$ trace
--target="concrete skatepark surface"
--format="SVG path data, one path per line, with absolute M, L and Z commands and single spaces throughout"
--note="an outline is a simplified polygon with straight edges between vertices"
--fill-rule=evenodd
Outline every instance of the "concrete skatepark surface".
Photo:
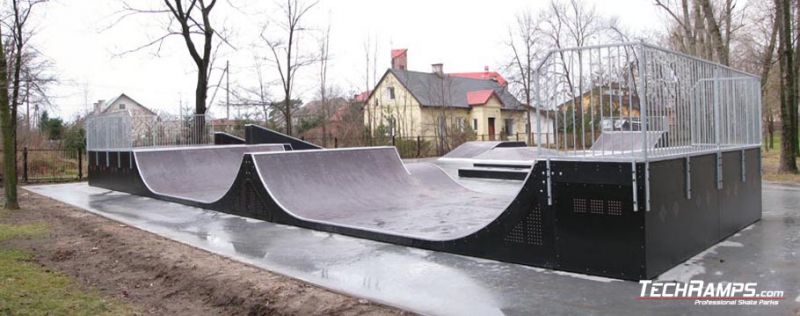
M 441 315 L 566 315 L 589 314 L 626 315 L 663 315 L 686 314 L 711 315 L 791 315 L 800 308 L 800 228 L 800 187 L 764 185 L 764 212 L 762 220 L 661 275 L 659 279 L 685 282 L 691 279 L 712 282 L 758 282 L 759 289 L 785 291 L 785 299 L 777 306 L 694 306 L 692 301 L 644 301 L 636 299 L 641 289 L 638 283 L 531 267 L 406 247 L 271 223 L 88 186 L 84 183 L 30 186 L 26 189 L 141 229 L 221 255 L 337 291 L 424 314 Z M 484 191 L 500 191 L 505 188 L 497 180 L 484 183 Z M 477 187 L 479 182 L 470 180 L 470 187 Z
M 156 194 L 207 203 L 212 202 L 222 197 L 234 182 L 244 154 L 254 152 L 284 151 L 284 146 L 280 144 L 264 144 L 262 145 L 240 145 L 200 146 L 193 148 L 172 148 L 138 149 L 133 152 L 143 181 L 148 188 Z
M 457 183 L 438 167 L 429 163 L 413 163 L 405 165 L 393 147 L 377 147 L 351 150 L 287 152 L 279 155 L 269 154 L 254 154 L 255 165 L 267 190 L 286 211 L 299 218 L 391 234 L 430 240 L 454 239 L 471 234 L 486 226 L 501 214 L 513 200 L 514 196 L 480 193 L 469 189 Z

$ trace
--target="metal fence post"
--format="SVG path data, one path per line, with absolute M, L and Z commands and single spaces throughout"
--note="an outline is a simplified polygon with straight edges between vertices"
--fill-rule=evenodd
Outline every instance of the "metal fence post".
M 28 182 L 28 149 L 29 148 L 25 147 L 23 149 L 23 178 L 24 182 Z
M 82 180 L 82 175 L 83 177 L 82 170 L 82 150 L 80 149 L 77 150 L 78 166 L 78 179 L 79 181 Z
M 418 134 L 417 139 L 417 152 L 416 157 L 420 157 L 421 153 L 421 138 Z

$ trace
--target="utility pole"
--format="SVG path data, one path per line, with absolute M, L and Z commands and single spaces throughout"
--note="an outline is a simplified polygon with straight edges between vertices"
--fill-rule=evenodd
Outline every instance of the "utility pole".
M 229 114 L 230 116 L 230 98 L 229 81 L 230 77 L 229 66 L 229 61 L 226 61 L 226 66 L 225 70 L 226 76 L 226 119 L 230 119 Z

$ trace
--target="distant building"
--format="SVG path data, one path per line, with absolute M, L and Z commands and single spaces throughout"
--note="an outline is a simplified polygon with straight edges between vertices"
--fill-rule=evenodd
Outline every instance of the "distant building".
M 118 96 L 109 100 L 99 100 L 94 103 L 94 108 L 90 116 L 118 114 L 126 114 L 131 117 L 131 121 L 130 133 L 135 144 L 139 144 L 152 142 L 152 133 L 154 133 L 156 124 L 163 124 L 163 122 L 159 122 L 159 117 L 155 112 L 123 93 Z
M 445 131 L 473 129 L 480 139 L 497 139 L 521 134 L 520 138 L 525 139 L 527 112 L 530 107 L 521 103 L 508 91 L 505 79 L 497 73 L 488 71 L 473 73 L 444 73 L 442 64 L 433 64 L 431 72 L 407 71 L 407 61 L 408 51 L 405 49 L 391 50 L 392 68 L 388 69 L 366 98 L 364 108 L 364 125 L 374 133 L 380 130 L 391 135 L 432 137 L 442 135 Z M 363 98 L 360 94 L 356 99 Z
M 93 115 L 107 114 L 119 112 L 126 112 L 130 115 L 135 117 L 138 116 L 157 116 L 157 114 L 151 110 L 135 100 L 123 93 L 118 96 L 107 101 L 105 100 L 98 100 L 94 105 Z

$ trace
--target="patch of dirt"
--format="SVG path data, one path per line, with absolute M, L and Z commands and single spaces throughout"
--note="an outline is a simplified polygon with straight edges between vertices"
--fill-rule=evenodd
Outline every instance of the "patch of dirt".
M 132 306 L 137 313 L 148 314 L 195 315 L 397 315 L 405 312 L 357 298 L 350 297 L 232 260 L 118 223 L 24 190 L 20 190 L 20 202 L 22 210 L 10 213 L 0 221 L 13 224 L 46 222 L 50 232 L 45 238 L 9 241 L 13 246 L 33 251 L 39 264 L 72 276 L 88 288 L 96 289 L 107 296 L 116 297 Z

